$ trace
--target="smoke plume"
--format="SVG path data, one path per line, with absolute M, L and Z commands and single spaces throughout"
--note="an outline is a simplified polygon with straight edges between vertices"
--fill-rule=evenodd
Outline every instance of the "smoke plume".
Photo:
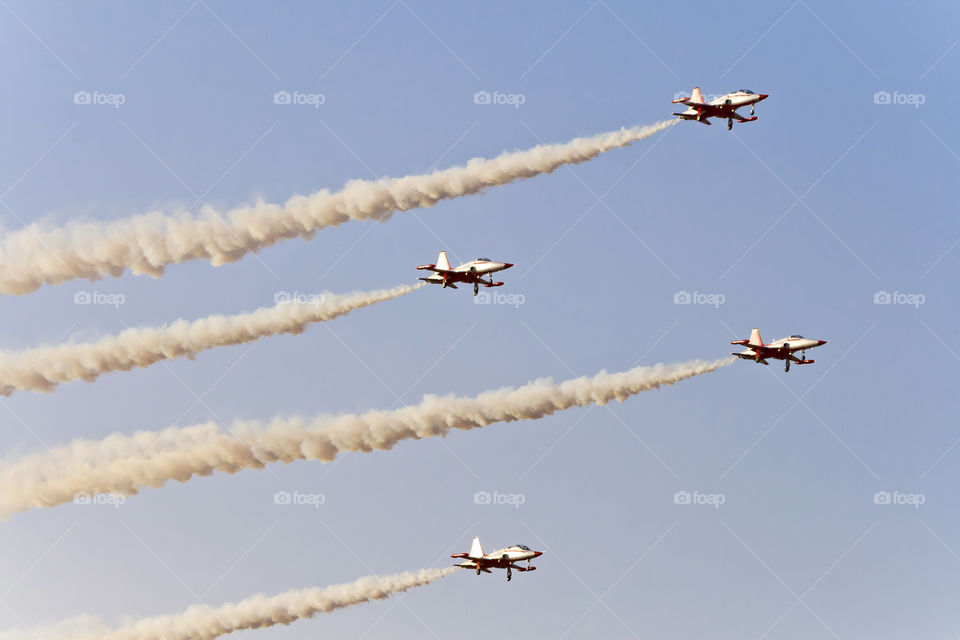
M 475 158 L 460 166 L 427 174 L 375 180 L 351 180 L 338 193 L 324 189 L 309 195 L 294 196 L 282 205 L 259 202 L 222 213 L 206 206 L 199 214 L 154 212 L 108 222 L 70 222 L 54 229 L 36 223 L 12 232 L 0 233 L 0 293 L 26 294 L 45 284 L 56 284 L 75 279 L 97 280 L 109 276 L 120 277 L 125 271 L 159 277 L 168 265 L 195 260 L 206 260 L 217 266 L 232 262 L 283 240 L 297 237 L 310 238 L 317 230 L 355 220 L 387 221 L 394 212 L 432 206 L 443 200 L 479 193 L 485 189 L 552 172 L 560 166 L 585 162 L 609 150 L 625 146 L 660 132 L 679 121 L 675 118 L 646 127 L 638 126 L 573 140 L 565 144 L 539 145 L 527 150 L 505 152 L 493 159 Z
M 72 501 L 88 501 L 96 494 L 131 496 L 144 487 L 159 487 L 172 480 L 181 482 L 218 472 L 234 473 L 246 469 L 259 469 L 270 463 L 312 459 L 329 462 L 342 452 L 389 450 L 403 440 L 445 436 L 454 429 L 471 430 L 495 423 L 539 419 L 570 408 L 618 400 L 622 402 L 633 395 L 711 372 L 734 361 L 733 357 L 710 362 L 701 361 L 638 367 L 621 373 L 602 373 L 556 383 L 544 378 L 516 388 L 506 387 L 471 397 L 425 395 L 421 403 L 393 410 L 375 410 L 360 414 L 316 417 L 309 421 L 295 417 L 278 417 L 265 424 L 258 421 L 238 421 L 226 432 L 211 422 L 184 428 L 171 428 L 158 432 L 141 431 L 132 435 L 114 434 L 101 441 L 77 440 L 0 466 L 0 518 L 36 507 L 49 507 Z
M 340 295 L 324 294 L 311 301 L 280 301 L 276 306 L 263 308 L 244 314 L 229 316 L 216 315 L 192 321 L 179 320 L 167 326 L 156 328 L 132 328 L 93 343 L 65 344 L 33 349 L 16 353 L 0 353 L 0 394 L 9 395 L 16 390 L 51 391 L 59 384 L 81 379 L 92 382 L 105 373 L 147 367 L 160 361 L 182 357 L 192 358 L 198 353 L 212 348 L 252 342 L 266 336 L 301 333 L 310 324 L 334 319 L 358 309 L 405 295 L 426 285 L 404 285 L 389 289 Z

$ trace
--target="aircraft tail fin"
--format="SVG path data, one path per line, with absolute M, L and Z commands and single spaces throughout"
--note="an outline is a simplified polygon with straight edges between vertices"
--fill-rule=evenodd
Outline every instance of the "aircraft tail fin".
M 750 335 L 749 344 L 754 345 L 762 346 L 764 344 L 761 338 L 760 333 L 758 328 L 753 328 Z
M 450 270 L 450 264 L 448 260 L 446 251 L 441 251 L 439 254 L 436 265 L 436 269 L 446 270 Z
M 480 537 L 474 537 L 472 543 L 470 551 L 468 555 L 469 558 L 482 558 L 484 555 L 479 538 Z
M 691 99 L 694 102 L 702 104 L 704 103 L 703 95 L 699 87 L 695 87 L 692 92 Z

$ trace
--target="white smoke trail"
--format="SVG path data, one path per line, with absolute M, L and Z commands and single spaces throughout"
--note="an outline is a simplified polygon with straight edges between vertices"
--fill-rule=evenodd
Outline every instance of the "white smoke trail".
M 352 219 L 386 221 L 394 212 L 433 206 L 439 201 L 478 193 L 488 188 L 552 172 L 562 165 L 583 163 L 604 152 L 642 140 L 680 121 L 674 118 L 648 127 L 633 127 L 554 145 L 540 145 L 524 151 L 506 152 L 493 159 L 476 158 L 461 166 L 423 175 L 373 181 L 352 180 L 339 193 L 322 190 L 307 196 L 294 196 L 282 205 L 261 202 L 222 213 L 205 207 L 198 216 L 153 212 L 111 222 L 72 222 L 51 230 L 36 223 L 4 235 L 0 247 L 0 293 L 27 294 L 45 284 L 56 284 L 75 279 L 97 280 L 109 276 L 119 277 L 126 271 L 160 277 L 167 265 L 202 259 L 216 266 L 239 260 L 245 255 L 293 237 L 310 238 L 318 229 L 339 225 Z
M 445 436 L 453 429 L 470 430 L 498 422 L 538 419 L 574 407 L 625 400 L 636 394 L 713 371 L 735 360 L 729 357 L 711 362 L 699 361 L 637 368 L 619 373 L 602 373 L 556 383 L 544 378 L 516 388 L 507 387 L 470 397 L 426 395 L 420 404 L 392 410 L 333 416 L 319 416 L 307 423 L 303 419 L 279 417 L 266 424 L 256 421 L 236 422 L 227 433 L 212 422 L 184 428 L 169 428 L 159 432 L 137 432 L 132 435 L 114 434 L 99 442 L 81 439 L 0 466 L 0 518 L 36 507 L 49 507 L 98 494 L 132 495 L 145 487 L 160 487 L 172 479 L 181 482 L 218 471 L 232 473 L 245 469 L 261 469 L 268 463 L 311 459 L 330 462 L 341 452 L 388 450 L 403 440 Z
M 16 390 L 51 391 L 59 384 L 81 379 L 90 382 L 105 373 L 149 366 L 163 360 L 181 357 L 191 358 L 198 353 L 215 347 L 242 344 L 272 335 L 301 333 L 310 324 L 334 319 L 358 309 L 405 295 L 426 285 L 420 283 L 415 285 L 404 285 L 389 289 L 338 295 L 326 294 L 310 302 L 283 302 L 248 313 L 230 316 L 215 315 L 193 321 L 179 320 L 167 326 L 156 328 L 133 328 L 92 343 L 64 344 L 13 353 L 0 353 L 0 394 L 9 395 Z
M 418 586 L 424 586 L 458 571 L 455 566 L 441 569 L 429 569 L 386 576 L 368 576 L 351 583 L 283 592 L 274 596 L 256 595 L 238 602 L 213 608 L 203 605 L 195 605 L 178 614 L 145 618 L 111 631 L 104 631 L 105 625 L 85 616 L 71 629 L 72 624 L 61 624 L 28 632 L 9 632 L 0 634 L 0 638 L 15 640 L 42 638 L 50 640 L 208 640 L 239 631 L 284 625 L 357 604 L 383 599 Z

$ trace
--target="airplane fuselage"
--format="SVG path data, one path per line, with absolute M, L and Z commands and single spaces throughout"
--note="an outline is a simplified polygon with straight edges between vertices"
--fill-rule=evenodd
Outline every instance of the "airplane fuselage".
M 672 114 L 684 120 L 695 120 L 704 124 L 709 124 L 709 118 L 715 117 L 728 120 L 728 128 L 732 126 L 732 121 L 747 122 L 757 120 L 753 115 L 755 105 L 767 98 L 769 94 L 758 94 L 748 90 L 741 90 L 724 95 L 708 102 L 704 101 L 701 92 L 696 87 L 693 96 L 677 99 L 672 102 L 683 104 L 689 108 L 685 112 Z M 751 106 L 750 117 L 744 117 L 736 112 L 737 108 Z
M 507 581 L 511 579 L 513 570 L 524 572 L 535 570 L 537 568 L 530 565 L 531 560 L 542 555 L 542 551 L 535 551 L 524 545 L 514 545 L 488 553 L 483 553 L 479 540 L 475 538 L 470 553 L 455 554 L 451 557 L 464 560 L 454 566 L 475 570 L 478 576 L 481 572 L 491 573 L 491 569 L 505 569 L 507 573 Z M 516 563 L 526 561 L 526 566 L 521 566 Z
M 484 556 L 484 563 L 494 563 L 489 565 L 499 568 L 505 568 L 510 564 L 517 562 L 533 559 L 540 556 L 542 552 L 533 551 L 529 549 L 523 549 L 519 547 L 508 547 L 506 548 L 491 552 Z
M 484 258 L 479 258 L 452 268 L 446 263 L 447 259 L 445 252 L 441 252 L 437 264 L 421 265 L 416 269 L 434 271 L 431 275 L 419 279 L 431 284 L 439 284 L 444 287 L 457 288 L 456 283 L 474 284 L 474 296 L 477 293 L 479 286 L 490 287 L 502 286 L 504 282 L 493 282 L 492 274 L 513 267 L 512 263 L 494 261 Z M 484 279 L 485 275 L 489 279 Z
M 446 272 L 448 279 L 464 282 L 471 282 L 478 277 L 502 271 L 513 266 L 511 263 L 496 262 L 485 259 L 476 259 L 460 265 Z M 442 280 L 443 276 L 440 274 L 436 274 L 427 281 L 433 281 L 433 279 Z
M 764 344 L 757 329 L 753 329 L 750 339 L 734 341 L 730 344 L 741 345 L 747 347 L 743 351 L 731 353 L 738 358 L 750 360 L 763 364 L 768 364 L 767 359 L 784 360 L 787 372 L 791 362 L 798 364 L 812 364 L 814 360 L 806 360 L 805 351 L 826 344 L 825 340 L 810 339 L 799 335 L 795 335 L 768 343 Z M 802 357 L 798 358 L 794 353 L 800 352 Z

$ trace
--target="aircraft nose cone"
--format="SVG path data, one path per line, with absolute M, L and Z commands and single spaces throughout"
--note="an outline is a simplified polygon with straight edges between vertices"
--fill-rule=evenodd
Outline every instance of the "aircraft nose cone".
M 766 99 L 769 95 L 770 94 L 759 94 L 759 99 L 762 100 Z
M 515 265 L 512 263 L 503 263 L 504 267 L 502 268 L 506 269 L 511 267 Z
M 819 340 L 817 341 L 818 345 L 816 346 L 820 346 L 827 343 L 829 341 L 823 340 Z
M 541 551 L 535 551 L 534 554 L 534 558 L 539 557 L 544 553 Z

